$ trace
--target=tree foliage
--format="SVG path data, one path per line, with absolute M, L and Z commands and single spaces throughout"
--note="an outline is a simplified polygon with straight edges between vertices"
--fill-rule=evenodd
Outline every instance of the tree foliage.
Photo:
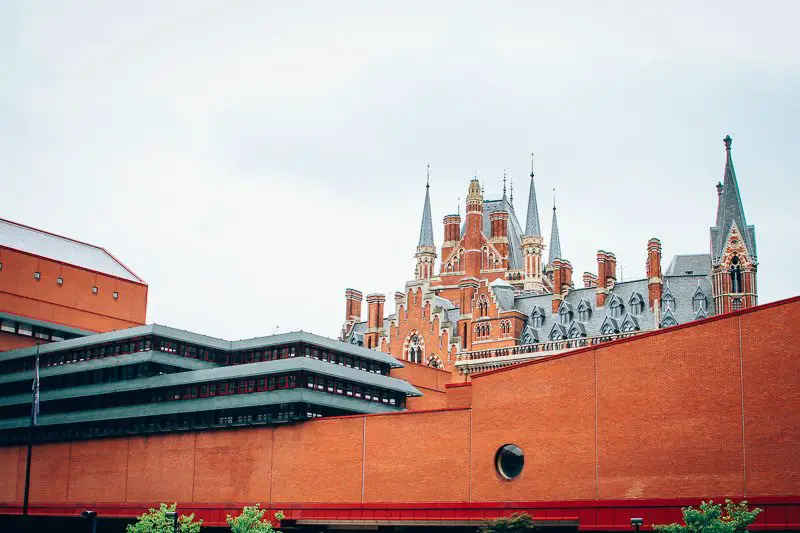
M 488 520 L 483 523 L 479 529 L 479 533 L 530 533 L 536 530 L 535 522 L 531 516 L 526 513 L 514 513 L 509 517 L 503 517 L 493 520 Z
M 266 509 L 260 509 L 259 503 L 253 506 L 245 506 L 240 514 L 234 518 L 228 514 L 226 520 L 231 529 L 232 533 L 278 533 L 273 527 L 269 520 L 262 518 L 266 511 Z M 273 515 L 278 522 L 284 518 L 284 514 L 279 511 Z
M 127 533 L 173 533 L 173 520 L 166 516 L 166 512 L 175 512 L 176 508 L 176 502 L 169 506 L 162 502 L 159 509 L 150 508 L 148 512 L 140 516 L 135 524 L 129 525 L 125 528 Z M 193 512 L 191 515 L 179 515 L 178 520 L 178 531 L 181 533 L 199 533 L 201 528 L 202 520 L 194 521 L 195 516 Z
M 716 504 L 711 500 L 707 502 L 703 501 L 698 508 L 688 507 L 682 509 L 684 525 L 674 523 L 666 525 L 653 525 L 653 530 L 664 533 L 744 533 L 748 525 L 754 522 L 758 514 L 763 510 L 759 508 L 749 509 L 746 500 L 736 504 L 731 499 L 726 499 L 724 507 L 720 504 Z

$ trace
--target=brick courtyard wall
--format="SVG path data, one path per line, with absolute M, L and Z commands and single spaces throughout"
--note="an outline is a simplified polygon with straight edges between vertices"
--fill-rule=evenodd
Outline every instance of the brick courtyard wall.
M 56 504 L 103 502 L 225 502 L 375 504 L 383 502 L 435 502 L 638 501 L 655 500 L 690 502 L 709 497 L 800 497 L 800 366 L 797 337 L 789 334 L 800 320 L 800 297 L 784 302 L 619 341 L 475 376 L 469 387 L 451 387 L 448 392 L 471 390 L 472 408 L 323 419 L 297 425 L 83 441 L 35 446 L 30 501 Z M 24 480 L 25 447 L 4 447 L 0 449 L 0 506 L 20 505 Z M 501 479 L 493 465 L 498 446 L 513 442 L 525 451 L 525 469 L 513 482 Z

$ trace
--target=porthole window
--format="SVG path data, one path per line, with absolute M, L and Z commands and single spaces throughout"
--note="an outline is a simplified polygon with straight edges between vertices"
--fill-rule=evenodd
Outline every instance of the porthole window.
M 495 459 L 495 465 L 498 472 L 504 479 L 510 480 L 519 476 L 523 469 L 524 463 L 524 455 L 522 451 L 518 446 L 511 444 L 506 444 L 497 451 Z

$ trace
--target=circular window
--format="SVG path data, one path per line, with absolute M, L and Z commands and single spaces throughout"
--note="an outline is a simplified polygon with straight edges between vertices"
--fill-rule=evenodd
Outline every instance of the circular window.
M 522 472 L 524 464 L 524 456 L 523 452 L 518 446 L 511 444 L 506 444 L 497 451 L 495 459 L 495 465 L 498 472 L 503 478 L 510 480 L 516 478 Z

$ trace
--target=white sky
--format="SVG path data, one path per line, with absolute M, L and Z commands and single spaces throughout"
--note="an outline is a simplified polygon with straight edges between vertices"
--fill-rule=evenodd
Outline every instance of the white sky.
M 0 216 L 104 246 L 150 283 L 148 321 L 234 339 L 300 328 L 335 337 L 343 320 L 345 287 L 387 294 L 387 313 L 393 311 L 392 296 L 413 274 L 427 163 L 431 164 L 431 190 L 436 245 L 442 245 L 442 216 L 456 210 L 474 171 L 484 180 L 487 195 L 500 194 L 503 168 L 515 182 L 515 205 L 524 227 L 530 152 L 536 152 L 537 189 L 543 232 L 549 237 L 553 186 L 557 188 L 562 252 L 574 264 L 576 285 L 584 270 L 594 271 L 597 248 L 614 251 L 627 279 L 644 276 L 647 239 L 662 238 L 665 268 L 674 253 L 706 253 L 724 161 L 723 135 L 734 136 L 733 153 L 748 222 L 757 226 L 761 303 L 798 294 L 797 124 L 800 120 L 800 2 L 645 2 L 554 2 L 316 2 L 54 2 L 14 0 L 0 3 Z

